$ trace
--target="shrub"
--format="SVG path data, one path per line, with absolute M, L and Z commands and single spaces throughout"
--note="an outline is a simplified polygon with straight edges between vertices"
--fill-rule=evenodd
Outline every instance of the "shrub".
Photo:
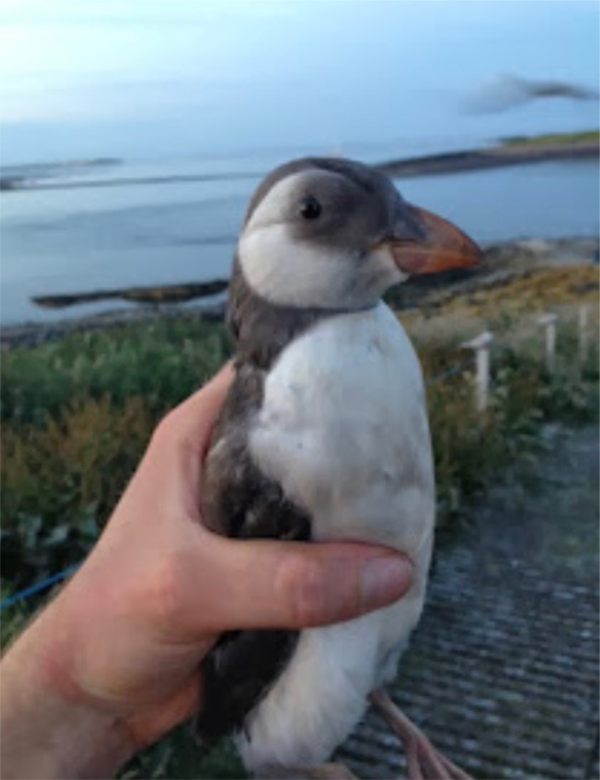
M 1 402 L 2 419 L 42 425 L 49 415 L 56 415 L 71 401 L 106 398 L 118 406 L 133 396 L 140 396 L 152 414 L 161 414 L 204 383 L 229 356 L 231 348 L 223 325 L 209 324 L 191 316 L 153 321 L 149 323 L 112 327 L 105 330 L 70 334 L 60 340 L 34 348 L 17 348 L 6 352 L 3 356 Z

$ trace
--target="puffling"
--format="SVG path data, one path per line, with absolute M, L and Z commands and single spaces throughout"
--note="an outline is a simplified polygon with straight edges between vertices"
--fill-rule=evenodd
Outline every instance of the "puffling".
M 478 247 L 452 224 L 405 201 L 386 176 L 356 161 L 309 157 L 280 166 L 261 183 L 250 202 L 239 240 L 229 292 L 228 321 L 236 344 L 234 380 L 214 431 L 205 466 L 202 513 L 209 529 L 232 537 L 322 541 L 340 539 L 383 544 L 407 554 L 415 567 L 411 587 L 399 602 L 351 621 L 298 631 L 243 631 L 224 634 L 206 662 L 203 706 L 194 726 L 206 745 L 233 731 L 246 769 L 257 774 L 313 776 L 362 718 L 371 698 L 408 744 L 414 773 L 429 765 L 455 770 L 402 715 L 379 688 L 395 678 L 398 662 L 423 608 L 434 531 L 435 489 L 430 438 L 422 372 L 413 348 L 399 321 L 381 299 L 387 289 L 412 275 L 475 265 L 481 256 Z

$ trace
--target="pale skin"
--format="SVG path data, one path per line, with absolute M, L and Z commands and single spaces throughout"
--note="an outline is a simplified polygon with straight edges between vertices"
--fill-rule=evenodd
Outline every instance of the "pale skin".
M 99 540 L 80 570 L 8 650 L 0 665 L 1 703 L 1 773 L 3 778 L 111 777 L 136 751 L 155 742 L 194 713 L 202 699 L 202 661 L 222 631 L 249 628 L 301 628 L 346 620 L 399 599 L 411 583 L 411 562 L 387 548 L 348 542 L 316 544 L 267 541 L 237 541 L 213 535 L 202 526 L 199 496 L 203 456 L 234 371 L 227 365 L 212 381 L 169 414 L 158 427 L 137 470 Z

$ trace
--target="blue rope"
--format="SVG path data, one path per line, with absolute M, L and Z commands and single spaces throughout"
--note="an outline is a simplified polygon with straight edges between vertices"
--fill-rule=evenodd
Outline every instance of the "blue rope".
M 81 565 L 81 562 L 68 567 L 64 570 L 18 592 L 6 598 L 0 602 L 0 610 L 10 606 L 48 588 L 57 583 L 58 583 L 72 575 Z

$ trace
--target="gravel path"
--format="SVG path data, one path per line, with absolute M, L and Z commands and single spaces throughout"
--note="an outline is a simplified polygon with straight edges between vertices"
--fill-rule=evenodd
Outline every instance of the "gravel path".
M 477 778 L 598 778 L 598 436 L 596 427 L 569 431 L 549 431 L 549 452 L 512 470 L 476 510 L 471 531 L 459 534 L 456 542 L 440 539 L 425 612 L 410 649 L 401 662 L 398 680 L 392 692 L 396 701 L 449 757 Z M 340 758 L 362 778 L 405 777 L 405 766 L 395 738 L 373 712 L 340 750 Z

